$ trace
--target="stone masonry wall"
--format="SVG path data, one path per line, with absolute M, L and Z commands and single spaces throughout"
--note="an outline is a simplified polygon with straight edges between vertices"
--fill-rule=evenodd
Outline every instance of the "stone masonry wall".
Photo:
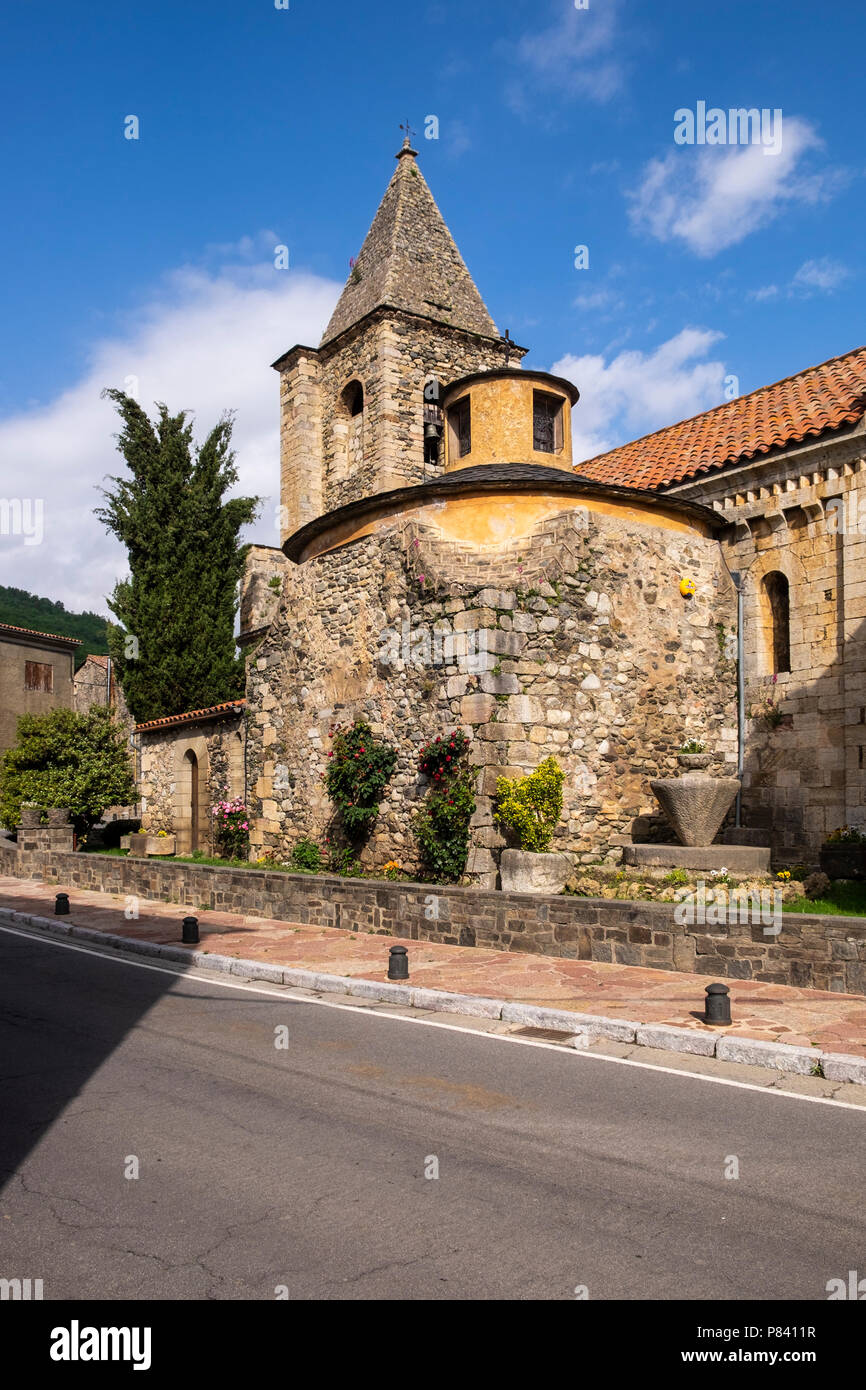
M 289 563 L 283 552 L 275 547 L 260 545 L 251 545 L 247 553 L 241 584 L 240 607 L 240 633 L 257 629 L 268 624 L 276 613 L 284 575 Z
M 152 834 L 162 831 L 178 836 L 178 849 L 185 851 L 193 847 L 185 842 L 190 830 L 191 807 L 191 772 L 187 752 L 194 753 L 198 764 L 200 841 L 197 848 L 212 849 L 212 805 L 227 789 L 230 797 L 244 796 L 244 715 L 230 715 L 225 718 L 141 733 L 141 766 L 140 789 L 143 829 Z
M 827 834 L 847 822 L 866 828 L 866 445 L 862 432 L 827 444 L 803 446 L 676 491 L 718 508 L 732 525 L 725 541 L 728 564 L 743 575 L 746 708 L 748 719 L 743 800 L 745 824 L 763 831 L 777 853 L 809 861 Z M 785 575 L 790 586 L 790 672 L 774 672 L 771 618 L 762 583 L 775 570 Z M 779 724 L 759 716 L 767 697 L 779 708 Z
M 51 882 L 70 891 L 73 920 L 75 887 L 178 903 L 178 937 L 183 909 L 212 909 L 419 940 L 693 972 L 703 976 L 761 981 L 852 994 L 866 993 L 866 923 L 859 919 L 786 914 L 779 937 L 764 936 L 762 926 L 691 927 L 674 924 L 672 906 L 564 896 L 530 896 L 455 887 L 432 889 L 430 884 L 395 883 L 168 863 L 156 860 L 41 851 L 18 852 L 13 845 L 0 841 L 0 874 Z M 388 952 L 383 943 L 383 973 Z
M 724 657 L 722 637 L 735 625 L 735 599 L 715 540 L 578 507 L 555 515 L 522 540 L 489 550 L 470 548 L 409 517 L 396 520 L 383 530 L 287 571 L 279 614 L 249 660 L 247 686 L 253 851 L 285 855 L 300 837 L 320 839 L 329 831 L 332 809 L 322 785 L 332 724 L 362 718 L 398 748 L 398 762 L 363 862 L 379 864 L 393 857 L 411 871 L 418 866 L 409 817 L 427 792 L 416 766 L 421 744 L 458 726 L 470 733 L 478 796 L 468 870 L 475 881 L 494 886 L 502 837 L 493 822 L 492 801 L 497 775 L 520 776 L 554 753 L 566 773 L 563 816 L 553 846 L 585 861 L 616 857 L 633 836 L 666 838 L 648 780 L 677 772 L 676 753 L 686 738 L 700 737 L 727 772 L 736 758 L 735 663 Z M 696 582 L 695 598 L 683 599 L 678 585 L 685 574 Z
M 359 498 L 402 486 L 419 483 L 444 471 L 444 449 L 438 465 L 425 465 L 423 444 L 425 385 L 432 377 L 444 384 L 470 373 L 503 365 L 503 350 L 498 342 L 406 315 L 388 315 L 341 340 L 336 348 L 321 352 L 321 393 L 323 405 L 323 511 L 327 511 Z M 358 378 L 364 387 L 363 443 L 360 466 L 354 466 L 346 454 L 352 420 L 342 414 L 338 402 L 346 383 Z
M 497 341 L 405 314 L 382 311 L 315 355 L 308 351 L 290 356 L 281 372 L 281 471 L 282 539 L 317 515 L 364 496 L 423 481 L 444 472 L 444 447 L 438 465 L 424 464 L 424 387 L 432 378 L 444 384 L 473 372 L 503 365 L 505 351 Z M 363 417 L 350 417 L 341 400 L 346 385 L 359 379 L 364 391 Z M 516 365 L 517 352 L 512 346 L 511 365 Z

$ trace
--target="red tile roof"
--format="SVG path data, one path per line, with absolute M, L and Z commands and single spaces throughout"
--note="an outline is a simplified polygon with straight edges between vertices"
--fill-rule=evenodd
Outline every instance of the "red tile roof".
M 862 347 L 784 379 L 586 461 L 574 465 L 575 471 L 599 481 L 649 489 L 660 489 L 735 463 L 743 462 L 821 434 L 858 423 L 866 407 L 866 347 Z
M 226 713 L 238 711 L 244 707 L 246 703 L 244 698 L 222 703 L 209 707 L 186 712 L 177 715 L 163 717 L 143 723 L 135 725 L 135 732 L 147 731 L 179 725 L 205 718 L 217 716 Z
M 49 638 L 57 642 L 65 643 L 71 645 L 81 645 L 80 639 L 72 638 L 64 635 L 33 630 L 3 623 L 0 623 L 0 634 L 5 633 L 18 633 L 28 636 L 34 637 Z

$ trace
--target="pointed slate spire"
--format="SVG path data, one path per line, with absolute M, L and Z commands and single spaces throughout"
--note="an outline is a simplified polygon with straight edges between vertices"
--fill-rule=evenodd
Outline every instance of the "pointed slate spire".
M 489 337 L 499 338 L 498 330 L 473 281 L 416 162 L 417 155 L 407 135 L 397 156 L 397 165 L 356 262 L 320 343 L 322 347 L 379 306 L 387 305 Z

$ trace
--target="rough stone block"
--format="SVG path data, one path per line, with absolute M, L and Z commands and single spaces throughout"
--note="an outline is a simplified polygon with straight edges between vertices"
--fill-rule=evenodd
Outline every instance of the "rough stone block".
M 720 1035 L 717 1040 L 716 1057 L 721 1060 L 757 1065 L 805 1075 L 811 1074 L 815 1065 L 822 1057 L 821 1049 L 797 1047 L 777 1042 L 769 1042 L 732 1035 Z
M 477 693 L 464 696 L 461 700 L 460 707 L 460 718 L 464 723 L 473 724 L 487 724 L 496 708 L 496 702 L 493 694 L 487 693 Z
M 824 1075 L 828 1080 L 866 1085 L 866 1058 L 834 1053 L 824 1053 L 821 1058 L 821 1062 Z
M 410 1003 L 414 1007 L 436 1011 L 496 1019 L 500 1019 L 503 1002 L 500 1000 L 421 988 L 411 988 L 410 993 Z
M 660 1024 L 649 1024 L 638 1027 L 635 1040 L 640 1045 L 702 1056 L 713 1056 L 716 1050 L 717 1038 L 715 1034 L 695 1030 Z

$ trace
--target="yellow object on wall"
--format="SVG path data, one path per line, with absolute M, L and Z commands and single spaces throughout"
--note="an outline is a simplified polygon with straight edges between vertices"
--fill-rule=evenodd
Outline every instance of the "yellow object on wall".
M 694 581 L 690 579 L 684 578 L 680 582 L 680 592 L 685 597 L 692 597 L 696 591 L 696 587 Z

